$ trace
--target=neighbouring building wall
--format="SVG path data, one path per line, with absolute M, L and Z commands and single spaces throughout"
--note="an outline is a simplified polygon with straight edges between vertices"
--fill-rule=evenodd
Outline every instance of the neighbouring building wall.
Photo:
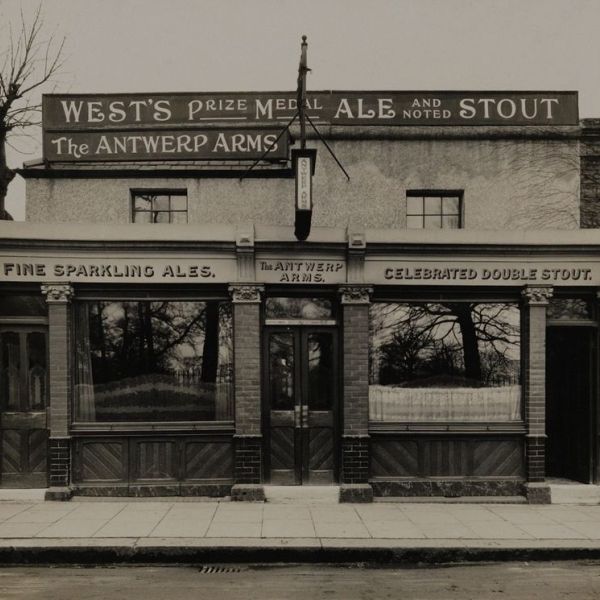
M 600 119 L 585 119 L 582 123 L 581 194 L 581 228 L 600 228 Z
M 350 175 L 350 182 L 346 179 L 322 144 L 314 144 L 318 149 L 317 167 L 314 181 L 315 201 L 313 224 L 317 226 L 337 226 L 356 225 L 373 228 L 404 228 L 406 224 L 406 190 L 429 189 L 464 190 L 464 227 L 470 229 L 573 229 L 579 227 L 580 172 L 578 140 L 510 139 L 478 139 L 460 140 L 432 138 L 408 140 L 331 140 L 329 144 Z M 188 189 L 188 223 L 225 223 L 252 222 L 275 225 L 292 225 L 294 221 L 294 179 L 191 178 L 183 176 L 179 178 L 81 178 L 27 179 L 27 220 L 33 222 L 128 223 L 131 219 L 130 190 L 144 188 Z

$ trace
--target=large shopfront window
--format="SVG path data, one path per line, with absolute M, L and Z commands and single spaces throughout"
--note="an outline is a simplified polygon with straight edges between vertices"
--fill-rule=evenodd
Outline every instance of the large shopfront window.
M 427 302 L 395 303 L 376 302 L 370 307 L 370 373 L 369 388 L 370 420 L 377 422 L 494 422 L 517 421 L 521 419 L 520 352 L 520 312 L 517 303 Z
M 232 384 L 233 358 L 231 304 L 223 301 L 170 301 L 82 301 L 75 306 L 76 357 L 75 420 L 82 422 L 159 422 L 231 420 L 233 416 L 232 401 Z

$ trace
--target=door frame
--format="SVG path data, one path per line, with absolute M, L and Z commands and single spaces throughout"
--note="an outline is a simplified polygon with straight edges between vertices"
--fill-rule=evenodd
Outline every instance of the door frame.
M 271 448 L 269 366 L 269 334 L 274 333 L 292 333 L 294 337 L 294 346 L 301 356 L 304 351 L 306 336 L 313 332 L 330 332 L 333 337 L 333 372 L 332 376 L 333 394 L 333 436 L 334 480 L 330 485 L 336 485 L 340 480 L 341 422 L 342 417 L 340 395 L 341 359 L 340 354 L 341 350 L 339 326 L 336 320 L 318 321 L 295 319 L 293 320 L 269 320 L 263 323 L 262 331 L 261 358 L 262 398 L 261 403 L 263 440 L 262 444 L 264 483 L 271 484 L 271 459 L 270 452 Z M 296 460 L 295 469 L 300 482 L 292 485 L 303 485 L 305 461 L 309 459 L 305 432 L 301 428 L 300 433 L 301 439 L 299 448 L 295 448 Z M 295 394 L 299 394 L 301 399 L 305 400 L 305 389 L 302 384 L 307 375 L 307 363 L 302 360 L 295 360 L 294 371 L 295 380 L 294 384 Z M 295 431 L 294 437 L 296 443 L 299 431 Z

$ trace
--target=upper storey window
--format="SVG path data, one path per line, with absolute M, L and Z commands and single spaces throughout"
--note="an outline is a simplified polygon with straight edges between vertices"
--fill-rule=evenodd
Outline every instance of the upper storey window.
M 187 190 L 139 190 L 137 191 L 132 191 L 132 221 L 136 223 L 188 223 L 187 198 Z
M 407 192 L 407 228 L 416 229 L 456 229 L 462 227 L 462 191 L 430 191 L 416 190 Z

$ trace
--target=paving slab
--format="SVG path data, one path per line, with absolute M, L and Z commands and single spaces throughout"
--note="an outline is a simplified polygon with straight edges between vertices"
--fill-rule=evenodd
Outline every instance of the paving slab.
M 316 533 L 312 521 L 302 520 L 293 520 L 267 520 L 263 522 L 261 533 L 261 537 L 274 538 L 286 537 L 293 538 L 297 538 L 316 537 Z

